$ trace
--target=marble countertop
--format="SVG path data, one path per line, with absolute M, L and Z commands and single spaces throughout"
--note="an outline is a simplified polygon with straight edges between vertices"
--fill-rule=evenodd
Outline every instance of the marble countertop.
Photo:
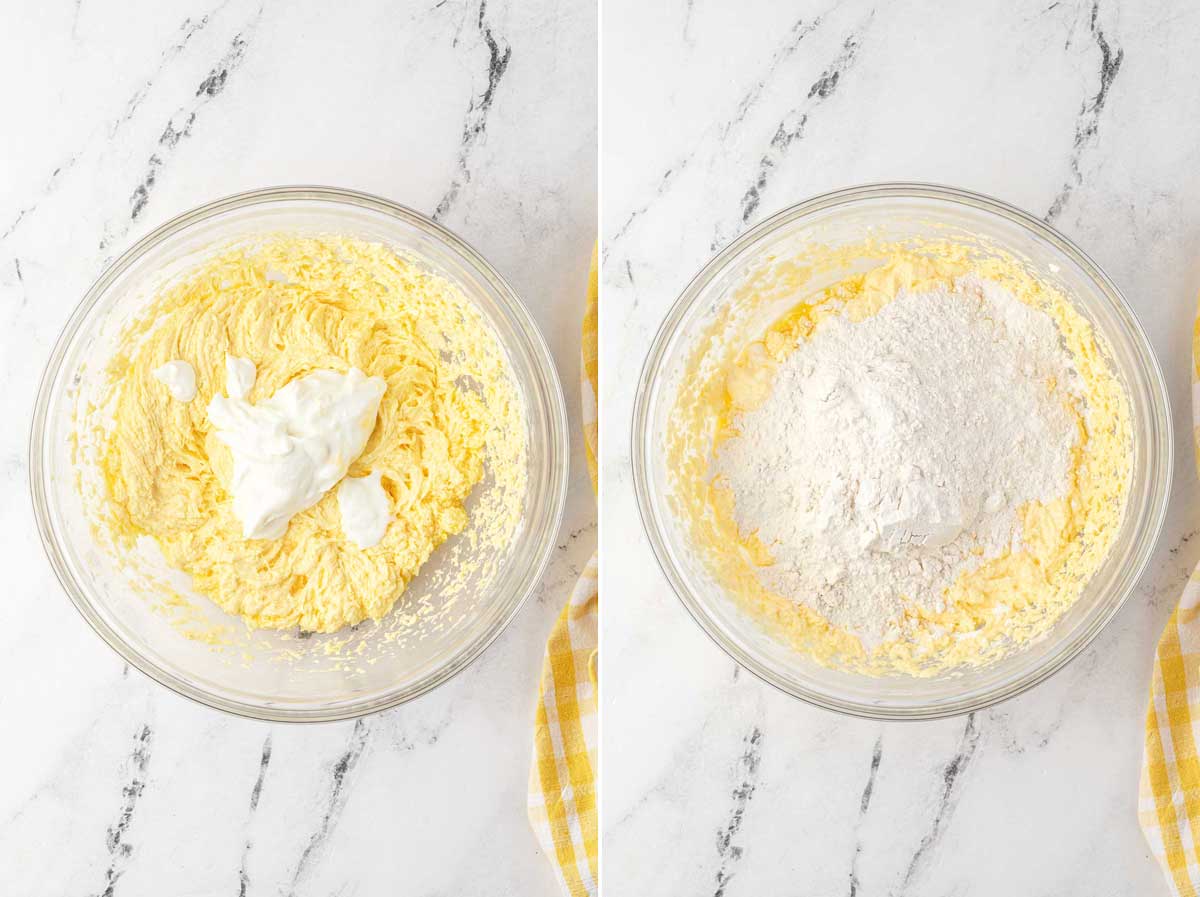
M 603 676 L 605 874 L 608 897 L 651 894 L 758 895 L 1123 895 L 1167 893 L 1135 818 L 1144 706 L 1156 638 L 1200 553 L 1195 510 L 1199 498 L 1190 442 L 1189 339 L 1200 273 L 1200 128 L 1192 113 L 1200 99 L 1200 10 L 1178 3 L 1051 2 L 895 3 L 747 0 L 733 5 L 684 0 L 649 8 L 636 0 L 606 0 L 604 17 L 602 178 L 604 407 L 602 550 L 605 558 Z M 996 195 L 1051 221 L 1088 251 L 1120 285 L 1140 315 L 1166 371 L 1174 408 L 1178 462 L 1168 522 L 1149 570 L 1119 616 L 1090 649 L 1054 678 L 1017 699 L 965 718 L 918 724 L 883 724 L 839 717 L 775 692 L 730 661 L 689 618 L 660 574 L 637 520 L 630 475 L 629 424 L 637 369 L 666 310 L 715 249 L 776 210 L 829 189 L 878 180 L 932 180 Z
M 595 543 L 594 508 L 580 440 L 576 440 L 570 496 L 557 551 L 541 588 L 486 656 L 449 684 L 406 706 L 356 722 L 300 727 L 254 723 L 191 704 L 125 667 L 76 614 L 45 562 L 28 499 L 26 445 L 36 382 L 61 325 L 105 264 L 164 219 L 218 196 L 270 184 L 323 183 L 375 192 L 431 214 L 467 239 L 504 273 L 528 303 L 555 353 L 578 434 L 578 333 L 596 218 L 595 6 L 582 0 L 441 0 L 336 4 L 215 0 L 209 6 L 152 0 L 115 4 L 63 1 L 24 4 L 0 32 L 0 73 L 8 125 L 0 153 L 0 420 L 0 560 L 6 581 L 0 606 L 0 707 L 6 720 L 0 798 L 0 891 L 21 895 L 556 894 L 558 888 L 524 816 L 532 715 L 545 636 Z

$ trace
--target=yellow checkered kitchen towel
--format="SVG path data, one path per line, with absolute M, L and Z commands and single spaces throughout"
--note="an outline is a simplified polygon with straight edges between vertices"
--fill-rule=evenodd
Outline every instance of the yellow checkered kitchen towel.
M 545 853 L 550 857 L 563 890 L 570 897 L 595 897 L 598 893 L 597 763 L 598 643 L 598 561 L 594 553 L 556 622 L 547 643 L 535 716 L 534 753 L 529 779 L 528 816 Z M 594 251 L 590 273 L 586 309 L 583 325 L 581 386 L 587 458 L 594 491 L 597 485 L 598 408 L 597 319 L 597 258 Z
M 1162 866 L 1174 894 L 1184 897 L 1195 897 L 1200 891 L 1200 756 L 1197 752 L 1200 730 L 1200 567 L 1192 574 L 1158 644 L 1146 721 L 1145 742 L 1140 784 L 1139 819 L 1149 845 Z M 1200 316 L 1193 327 L 1193 443 L 1200 463 Z

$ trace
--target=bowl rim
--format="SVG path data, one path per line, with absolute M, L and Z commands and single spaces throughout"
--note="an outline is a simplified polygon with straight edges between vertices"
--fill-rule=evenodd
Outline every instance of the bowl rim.
M 485 257 L 449 228 L 410 207 L 368 192 L 322 185 L 296 184 L 260 188 L 228 195 L 184 211 L 156 227 L 110 262 L 77 304 L 58 335 L 39 380 L 28 441 L 30 495 L 39 536 L 53 572 L 77 611 L 94 631 L 125 663 L 173 692 L 196 703 L 240 717 L 270 722 L 315 723 L 354 719 L 399 706 L 441 686 L 471 665 L 501 636 L 540 585 L 550 561 L 564 517 L 569 480 L 569 425 L 565 398 L 556 363 L 540 327 L 515 289 Z M 239 208 L 300 200 L 361 208 L 393 216 L 427 233 L 469 263 L 505 299 L 506 311 L 517 319 L 539 374 L 544 378 L 546 412 L 550 437 L 549 456 L 558 463 L 549 465 L 547 534 L 519 597 L 491 630 L 478 637 L 454 662 L 436 670 L 412 687 L 392 691 L 362 702 L 340 701 L 328 707 L 297 708 L 256 704 L 211 693 L 154 664 L 120 637 L 98 616 L 61 555 L 57 538 L 49 522 L 46 477 L 52 474 L 41 459 L 52 389 L 67 351 L 85 320 L 115 280 L 151 249 L 193 225 Z
M 705 263 L 672 304 L 652 340 L 640 373 L 634 400 L 630 445 L 635 496 L 641 522 L 658 566 L 681 603 L 702 631 L 740 666 L 783 693 L 829 711 L 863 719 L 921 721 L 959 716 L 991 707 L 1031 689 L 1064 668 L 1097 638 L 1133 594 L 1153 555 L 1166 518 L 1174 467 L 1173 424 L 1169 394 L 1157 354 L 1133 308 L 1117 285 L 1089 255 L 1051 225 L 1016 206 L 986 194 L 937 183 L 914 181 L 885 181 L 854 185 L 822 193 L 777 211 L 730 242 Z M 1148 369 L 1152 425 L 1161 437 L 1161 469 L 1151 482 L 1150 520 L 1122 595 L 1094 618 L 1081 634 L 1029 674 L 976 695 L 925 705 L 890 707 L 836 698 L 821 690 L 795 687 L 723 634 L 694 595 L 666 548 L 660 510 L 654 505 L 648 480 L 649 457 L 652 450 L 650 412 L 665 353 L 679 324 L 708 284 L 745 250 L 778 229 L 814 213 L 879 198 L 935 200 L 997 215 L 1043 239 L 1081 268 L 1115 303 L 1115 310 L 1123 319 Z

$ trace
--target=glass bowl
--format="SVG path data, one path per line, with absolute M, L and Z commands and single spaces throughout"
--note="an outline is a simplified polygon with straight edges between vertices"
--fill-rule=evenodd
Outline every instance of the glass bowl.
M 1121 292 L 1094 262 L 1062 235 L 1025 212 L 985 196 L 937 185 L 894 183 L 851 188 L 820 196 L 781 212 L 740 237 L 706 265 L 675 303 L 653 341 L 636 394 L 633 427 L 633 472 L 638 505 L 654 553 L 675 592 L 698 623 L 736 662 L 785 692 L 825 708 L 871 719 L 930 719 L 973 711 L 1020 693 L 1056 672 L 1095 638 L 1129 596 L 1148 561 L 1165 517 L 1173 459 L 1171 422 L 1165 381 L 1146 336 Z M 668 418 L 686 361 L 700 334 L 734 301 L 734 296 L 777 261 L 801 258 L 807 245 L 849 246 L 871 238 L 884 243 L 932 239 L 994 246 L 1021 261 L 1040 278 L 1060 288 L 1103 337 L 1109 362 L 1129 393 L 1134 465 L 1123 523 L 1106 560 L 1075 603 L 1040 639 L 987 665 L 931 676 L 871 676 L 826 667 L 785 644 L 742 611 L 710 574 L 670 506 L 664 442 Z M 849 267 L 823 275 L 822 285 L 865 269 Z M 791 304 L 785 296 L 775 315 Z
M 174 691 L 213 707 L 254 718 L 284 721 L 321 721 L 356 717 L 403 703 L 450 679 L 477 658 L 502 631 L 540 581 L 553 547 L 564 508 L 569 465 L 566 408 L 551 354 L 528 310 L 498 272 L 460 238 L 417 212 L 370 195 L 322 187 L 284 187 L 241 194 L 214 202 L 170 220 L 123 254 L 94 284 L 69 320 L 52 353 L 37 395 L 30 447 L 30 477 L 37 523 L 50 563 L 68 595 L 89 624 L 127 662 Z M 507 551 L 452 599 L 439 600 L 440 570 L 450 562 L 452 538 L 435 552 L 389 615 L 379 622 L 365 621 L 346 633 L 308 636 L 248 628 L 193 592 L 184 628 L 224 627 L 222 644 L 210 645 L 180 634 L 179 608 L 149 600 L 93 535 L 76 480 L 81 470 L 72 459 L 73 416 L 98 391 L 102 371 L 123 325 L 166 283 L 218 247 L 276 232 L 343 235 L 382 243 L 456 285 L 490 323 L 506 353 L 525 408 L 527 432 L 527 482 L 521 522 Z M 163 577 L 186 594 L 188 584 L 161 562 Z M 418 626 L 400 622 L 405 607 L 423 610 Z M 458 548 L 469 559 L 486 548 Z M 488 487 L 486 476 L 471 497 Z

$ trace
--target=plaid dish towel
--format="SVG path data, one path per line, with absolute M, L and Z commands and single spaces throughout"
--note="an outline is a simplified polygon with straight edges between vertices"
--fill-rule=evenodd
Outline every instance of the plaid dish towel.
M 1200 891 L 1200 756 L 1197 751 L 1200 734 L 1200 566 L 1192 574 L 1158 644 L 1147 716 L 1139 800 L 1139 820 L 1152 851 L 1162 866 L 1173 893 L 1179 897 L 1195 897 Z M 1193 442 L 1200 465 L 1200 336 L 1200 317 L 1193 328 Z
M 551 858 L 559 881 L 568 897 L 595 897 L 598 893 L 598 839 L 596 793 L 596 758 L 598 686 L 598 561 L 594 553 L 554 626 L 546 647 L 536 712 L 528 797 L 528 816 L 544 852 Z M 582 368 L 581 385 L 587 458 L 594 492 L 597 486 L 598 407 L 597 320 L 597 256 L 593 254 L 582 333 Z

